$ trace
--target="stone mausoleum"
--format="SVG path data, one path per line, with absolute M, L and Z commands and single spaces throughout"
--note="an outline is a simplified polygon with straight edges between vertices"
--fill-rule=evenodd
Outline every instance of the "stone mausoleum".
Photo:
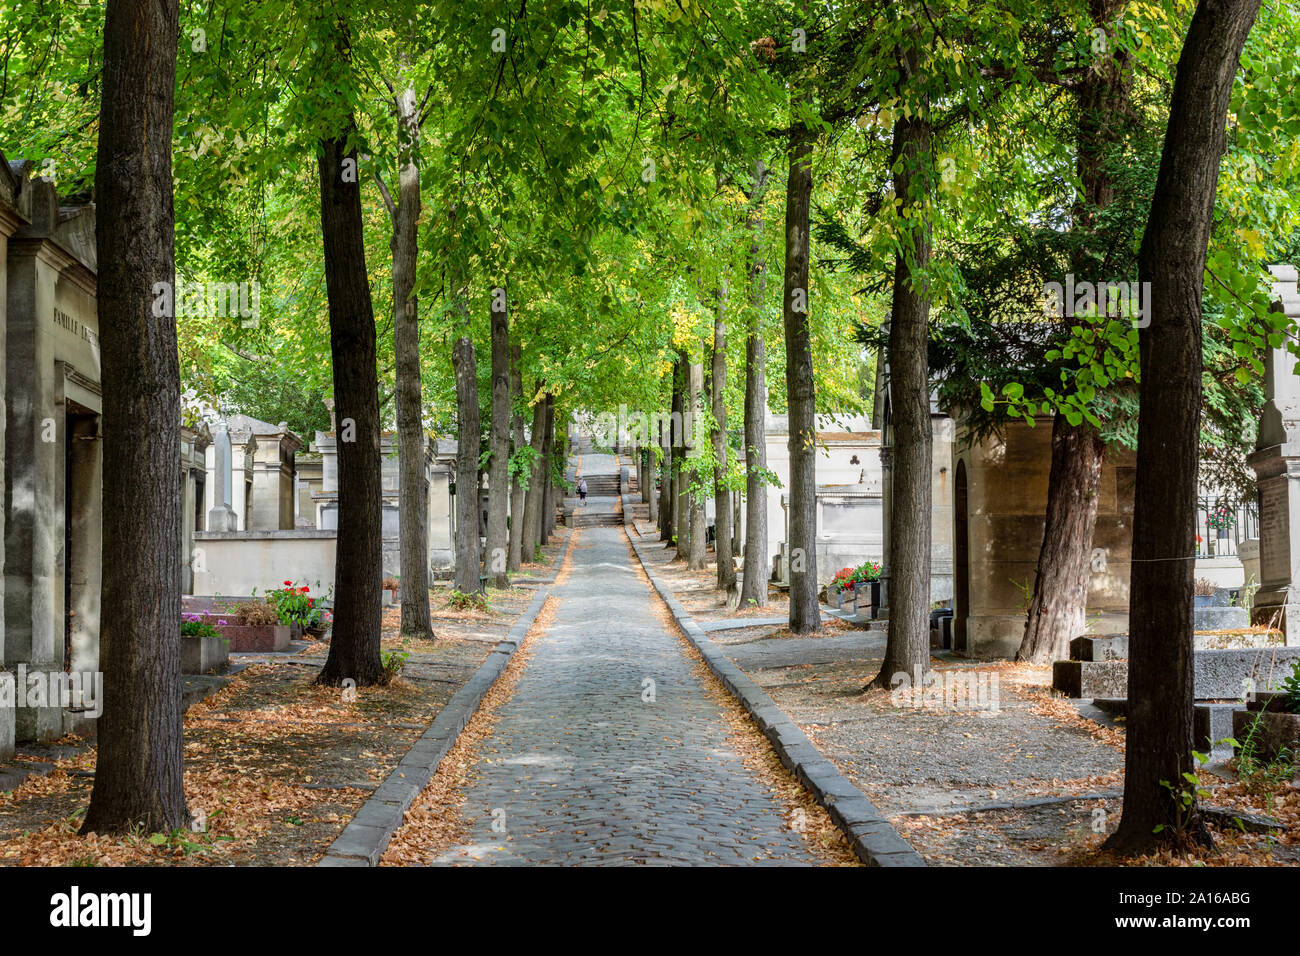
M 5 161 L 0 155 L 0 344 L 4 358 L 0 371 L 5 410 L 0 423 L 0 455 L 3 459 L 3 620 L 0 641 L 0 743 L 0 760 L 12 752 L 13 741 L 48 740 L 85 727 L 83 713 L 56 700 L 16 707 L 19 698 L 33 702 L 23 687 L 14 687 L 14 673 L 48 676 L 98 672 L 101 534 L 101 399 L 93 206 L 60 198 L 51 182 L 35 177 L 30 163 Z

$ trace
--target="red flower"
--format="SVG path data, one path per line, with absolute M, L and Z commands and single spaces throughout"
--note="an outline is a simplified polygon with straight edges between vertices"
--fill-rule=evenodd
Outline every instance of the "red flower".
M 292 581 L 287 580 L 283 582 L 284 586 L 288 587 L 292 585 Z

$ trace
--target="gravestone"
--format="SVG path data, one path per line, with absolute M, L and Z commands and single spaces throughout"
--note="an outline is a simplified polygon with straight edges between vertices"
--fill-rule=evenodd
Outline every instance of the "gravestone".
M 238 518 L 232 507 L 232 445 L 228 428 L 222 423 L 213 438 L 212 445 L 215 455 L 215 465 L 213 471 L 214 498 L 215 504 L 208 514 L 207 531 L 214 532 L 233 532 L 238 530 Z
M 1259 589 L 1254 598 L 1251 619 L 1253 624 L 1276 627 L 1284 633 L 1288 645 L 1300 645 L 1300 375 L 1295 374 L 1297 359 L 1284 347 L 1268 349 L 1265 380 L 1266 404 L 1261 416 L 1256 449 L 1247 459 L 1256 474 L 1260 513 L 1259 532 Z M 1300 293 L 1297 289 L 1297 269 L 1289 264 L 1269 267 L 1273 277 L 1274 312 L 1283 312 L 1293 323 L 1300 319 Z

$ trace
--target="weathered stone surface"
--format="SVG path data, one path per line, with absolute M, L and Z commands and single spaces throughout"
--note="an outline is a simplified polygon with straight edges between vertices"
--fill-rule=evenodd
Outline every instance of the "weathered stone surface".
M 1194 748 L 1207 752 L 1218 749 L 1220 742 L 1234 735 L 1234 711 L 1245 708 L 1240 705 L 1228 704 L 1197 704 L 1194 709 L 1193 736 Z
M 1121 660 L 1128 658 L 1128 635 L 1114 635 L 1112 636 L 1082 636 L 1069 641 L 1070 660 L 1083 661 Z
M 1198 631 L 1221 630 L 1228 630 L 1250 627 L 1249 613 L 1245 607 L 1217 606 L 1193 607 L 1194 629 Z
M 6 672 L 0 672 L 0 762 L 10 760 L 14 755 L 16 722 L 14 704 L 16 689 L 13 675 Z
M 1197 651 L 1194 656 L 1195 666 L 1194 694 L 1197 699 L 1236 699 L 1244 697 L 1248 691 L 1277 690 L 1290 672 L 1295 661 L 1300 658 L 1300 646 L 1250 649 L 1216 650 Z
M 229 642 L 222 636 L 198 637 L 182 636 L 181 641 L 181 669 L 183 674 L 201 674 L 224 671 L 229 664 Z
M 1127 693 L 1127 661 L 1071 661 L 1054 661 L 1053 668 L 1053 688 L 1071 698 L 1098 698 L 1125 697 Z
M 1276 690 L 1290 672 L 1294 661 L 1300 658 L 1300 647 L 1263 647 L 1219 650 L 1199 650 L 1194 653 L 1194 695 L 1197 700 L 1230 700 L 1243 698 L 1250 691 Z M 1056 661 L 1053 666 L 1053 688 L 1067 696 L 1077 698 L 1121 698 L 1127 696 L 1127 661 Z

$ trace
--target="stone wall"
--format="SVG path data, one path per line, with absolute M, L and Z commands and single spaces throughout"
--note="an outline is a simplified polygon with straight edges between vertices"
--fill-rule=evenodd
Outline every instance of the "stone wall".
M 195 532 L 195 546 L 202 554 L 194 575 L 194 594 L 206 596 L 246 596 L 254 593 L 261 594 L 280 586 L 286 580 L 308 584 L 314 593 L 326 594 L 334 583 L 337 536 L 335 532 L 314 530 L 290 530 L 286 531 L 220 532 Z

